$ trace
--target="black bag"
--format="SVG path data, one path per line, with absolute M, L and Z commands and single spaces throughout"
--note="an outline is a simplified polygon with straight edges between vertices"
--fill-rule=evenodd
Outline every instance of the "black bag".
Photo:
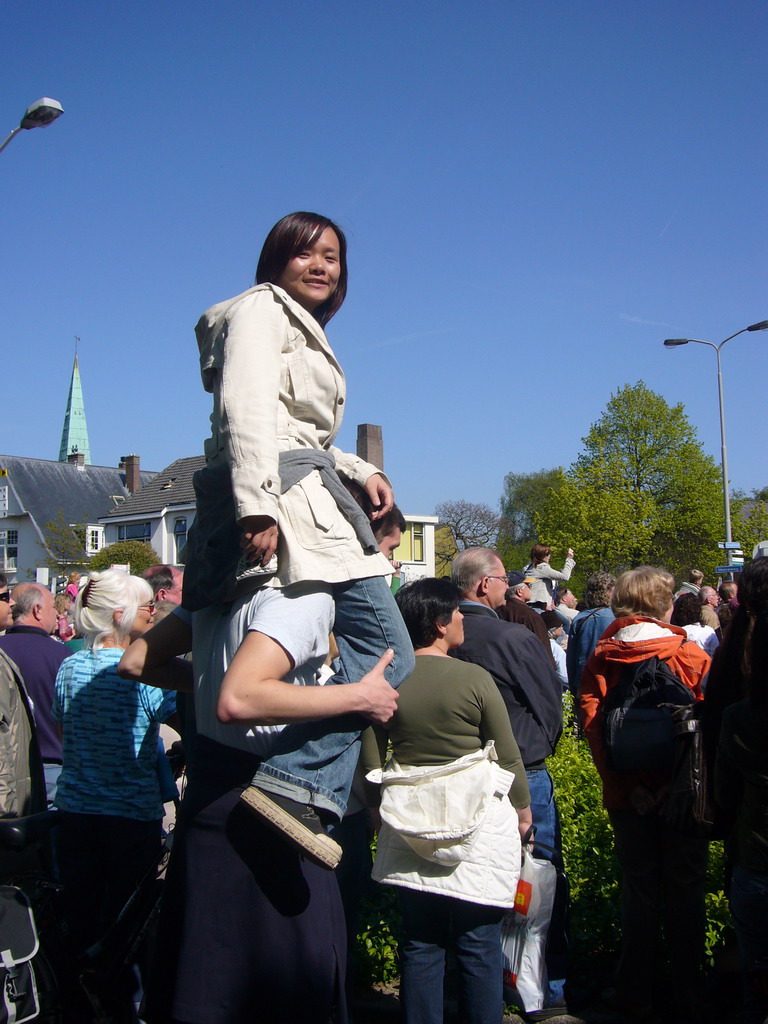
M 0 885 L 0 981 L 3 996 L 0 1000 L 0 1024 L 17 1024 L 37 1018 L 40 1008 L 37 985 L 32 961 L 38 951 L 38 936 L 31 907 L 25 892 L 13 886 Z
M 609 768 L 618 771 L 670 771 L 673 765 L 675 749 L 674 745 L 673 712 L 678 707 L 691 705 L 695 699 L 691 690 L 675 676 L 665 661 L 655 657 L 623 666 L 619 683 L 607 693 L 603 708 L 603 734 Z
M 707 765 L 704 753 L 701 719 L 704 703 L 697 702 L 692 705 L 678 708 L 673 712 L 674 752 L 674 761 L 662 816 L 671 826 L 690 835 L 705 837 L 710 835 L 714 822 L 714 809 L 707 782 Z

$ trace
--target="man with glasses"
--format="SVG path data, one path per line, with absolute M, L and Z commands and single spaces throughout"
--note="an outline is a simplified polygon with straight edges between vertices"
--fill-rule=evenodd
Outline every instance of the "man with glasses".
M 554 660 L 552 656 L 547 630 L 539 613 L 527 604 L 531 596 L 530 582 L 534 579 L 519 571 L 510 571 L 507 575 L 509 587 L 506 593 L 505 604 L 496 611 L 500 618 L 511 623 L 517 623 L 529 630 L 539 639 L 554 667 Z
M 13 623 L 0 638 L 0 649 L 18 666 L 26 690 L 34 709 L 37 737 L 44 766 L 48 804 L 53 805 L 62 763 L 62 748 L 57 725 L 52 716 L 55 678 L 62 662 L 72 653 L 67 646 L 52 639 L 51 635 L 57 624 L 57 614 L 52 593 L 38 583 L 23 583 L 16 586 L 11 594 Z
M 0 573 L 0 632 L 4 632 L 12 623 L 11 606 L 10 593 L 7 578 L 4 574 Z
M 546 758 L 553 754 L 562 730 L 562 686 L 555 672 L 552 656 L 533 633 L 522 625 L 501 620 L 497 611 L 504 606 L 509 579 L 497 552 L 484 548 L 469 548 L 453 559 L 451 577 L 463 595 L 460 609 L 464 617 L 464 643 L 451 653 L 459 659 L 480 666 L 491 674 L 504 700 L 525 767 L 531 795 L 531 812 L 536 831 L 534 855 L 553 862 L 559 871 L 558 884 L 547 941 L 546 961 L 549 980 L 542 1007 L 524 1007 L 539 1020 L 552 1018 L 564 1023 L 576 1020 L 566 1013 L 564 988 L 567 969 L 567 886 L 563 872 L 559 819 L 555 803 L 552 779 L 546 767 Z

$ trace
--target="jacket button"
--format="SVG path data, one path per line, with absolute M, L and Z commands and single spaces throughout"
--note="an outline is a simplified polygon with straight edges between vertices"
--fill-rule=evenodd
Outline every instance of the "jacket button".
M 339 405 L 343 405 L 344 403 L 344 398 L 339 396 L 337 404 Z

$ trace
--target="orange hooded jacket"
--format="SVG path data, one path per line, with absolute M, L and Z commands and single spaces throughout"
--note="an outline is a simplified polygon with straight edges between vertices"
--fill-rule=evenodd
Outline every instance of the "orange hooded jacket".
M 619 682 L 623 666 L 656 656 L 665 661 L 673 673 L 693 691 L 696 700 L 703 700 L 702 683 L 709 670 L 711 659 L 702 649 L 688 639 L 682 628 L 644 616 L 618 618 L 607 628 L 585 667 L 581 682 L 580 699 L 583 725 L 597 769 L 603 784 L 603 804 L 609 810 L 634 809 L 629 795 L 640 785 L 655 794 L 667 783 L 667 774 L 658 772 L 616 772 L 607 767 L 602 724 L 602 710 L 605 694 Z M 616 637 L 620 631 L 640 623 L 650 623 L 664 630 L 664 634 L 631 640 Z

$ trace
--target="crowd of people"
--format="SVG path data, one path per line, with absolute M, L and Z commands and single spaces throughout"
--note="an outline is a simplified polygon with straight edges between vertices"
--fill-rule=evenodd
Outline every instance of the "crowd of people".
M 170 721 L 181 733 L 187 756 L 187 788 L 179 808 L 153 957 L 142 965 L 143 1019 L 152 1024 L 248 1024 L 253 1020 L 345 1022 L 348 944 L 370 860 L 370 826 L 379 832 L 372 878 L 397 890 L 402 916 L 402 1011 L 405 1024 L 440 1024 L 446 953 L 456 953 L 461 1021 L 492 1024 L 502 1018 L 501 922 L 515 908 L 522 853 L 553 865 L 556 882 L 537 1004 L 524 1006 L 527 1019 L 569 1023 L 568 889 L 555 787 L 548 766 L 564 728 L 564 694 L 572 695 L 600 777 L 622 873 L 622 945 L 616 976 L 601 997 L 609 1008 L 638 1020 L 671 1005 L 675 1021 L 697 1020 L 704 935 L 704 879 L 709 839 L 665 818 L 669 768 L 617 768 L 605 728 L 613 698 L 647 664 L 667 666 L 691 704 L 701 704 L 712 795 L 720 807 L 712 836 L 728 835 L 732 907 L 747 980 L 747 1024 L 766 1017 L 768 871 L 762 733 L 768 642 L 768 559 L 757 559 L 717 592 L 694 570 L 678 589 L 666 570 L 650 567 L 590 574 L 580 599 L 570 587 L 576 555 L 568 548 L 561 570 L 551 567 L 552 547 L 536 544 L 523 570 L 508 568 L 494 549 L 468 548 L 453 560 L 450 579 L 393 582 L 392 556 L 405 524 L 382 469 L 334 447 L 346 398 L 345 378 L 324 331 L 347 294 L 346 238 L 337 224 L 314 213 L 295 213 L 277 222 L 264 243 L 253 288 L 208 310 L 196 326 L 202 381 L 214 404 L 204 467 L 195 478 L 197 510 L 184 567 L 155 566 L 139 578 L 114 570 L 71 578 L 60 598 L 38 584 L 0 585 L 0 668 L 16 667 L 36 723 L 40 758 L 7 813 L 29 813 L 48 803 L 62 816 L 56 850 L 73 946 L 83 951 L 113 917 L 158 851 L 166 792 L 158 749 L 159 724 Z M 662 960 L 675 981 L 664 986 Z

